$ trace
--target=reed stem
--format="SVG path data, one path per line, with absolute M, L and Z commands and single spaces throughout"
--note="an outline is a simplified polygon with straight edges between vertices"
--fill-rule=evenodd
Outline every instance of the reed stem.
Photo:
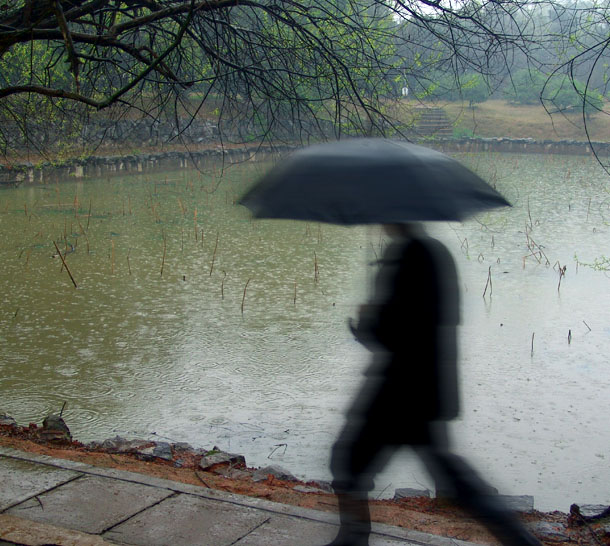
M 166 238 L 164 232 L 163 234 L 163 251 L 161 268 L 160 272 L 161 278 L 163 275 L 164 268 L 166 253 Z
M 483 297 L 484 299 L 488 288 L 489 286 L 490 292 L 490 299 L 492 295 L 493 286 L 492 288 L 491 270 L 491 266 L 489 266 L 488 271 L 488 276 L 486 285 L 483 293 Z
M 244 307 L 246 295 L 247 288 L 251 280 L 249 277 L 244 287 L 242 299 L 241 308 L 241 313 L 243 316 L 244 311 Z
M 219 238 L 219 232 L 217 232 L 217 234 L 215 246 L 213 253 L 211 265 L 210 269 L 209 276 L 211 276 L 213 271 L 216 255 L 218 246 Z
M 558 293 L 560 291 L 560 287 L 562 279 L 565 275 L 566 274 L 567 266 L 565 265 L 562 267 L 557 261 L 559 275 L 559 279 L 557 289 Z
M 66 263 L 64 258 L 59 249 L 57 244 L 54 240 L 53 243 L 60 258 L 62 262 L 62 263 L 66 270 L 75 288 L 78 288 L 77 284 L 71 272 Z

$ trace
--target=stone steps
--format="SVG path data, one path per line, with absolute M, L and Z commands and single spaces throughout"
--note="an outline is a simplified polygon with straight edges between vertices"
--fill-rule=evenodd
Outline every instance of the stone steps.
M 419 136 L 450 137 L 453 135 L 453 128 L 450 120 L 443 108 L 435 107 L 420 107 L 416 109 L 416 122 L 415 131 Z

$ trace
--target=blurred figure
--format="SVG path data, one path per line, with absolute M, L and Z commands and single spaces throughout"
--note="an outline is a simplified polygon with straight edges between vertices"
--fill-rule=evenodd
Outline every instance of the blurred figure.
M 367 492 L 374 488 L 373 479 L 396 449 L 403 445 L 413 448 L 420 457 L 436 483 L 437 495 L 455 499 L 468 509 L 504 544 L 514 546 L 541 545 L 491 492 L 490 488 L 464 460 L 449 451 L 446 421 L 458 415 L 456 328 L 459 321 L 459 296 L 454 262 L 446 248 L 439 242 L 426 236 L 419 224 L 389 224 L 383 227 L 393 240 L 383 255 L 371 302 L 361 307 L 358 323 L 349 325 L 357 339 L 373 352 L 372 362 L 365 374 L 366 380 L 347 415 L 347 422 L 333 448 L 331 463 L 334 489 L 338 496 L 341 526 L 337 537 L 329 546 L 366 546 L 371 529 Z

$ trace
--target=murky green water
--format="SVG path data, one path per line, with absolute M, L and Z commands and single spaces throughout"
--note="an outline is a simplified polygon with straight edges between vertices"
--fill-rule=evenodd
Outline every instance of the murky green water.
M 120 435 L 187 441 L 195 445 L 243 452 L 251 466 L 277 462 L 301 476 L 328 478 L 327 455 L 368 355 L 348 334 L 344 323 L 364 297 L 375 270 L 369 264 L 384 244 L 376 228 L 352 228 L 284 221 L 252 221 L 247 211 L 233 202 L 266 166 L 232 166 L 222 177 L 194 172 L 61 183 L 0 191 L 0 408 L 22 423 L 37 421 L 66 402 L 65 417 L 75 437 L 84 441 Z M 571 157 L 498 155 L 463 158 L 488 178 L 514 203 L 513 209 L 482 215 L 463 224 L 432 224 L 429 230 L 443 240 L 455 255 L 463 290 L 463 323 L 461 334 L 462 419 L 453 426 L 456 444 L 502 492 L 535 495 L 537 507 L 567 510 L 571 502 L 607 502 L 609 432 L 607 426 L 610 339 L 609 284 L 607 273 L 575 264 L 610 255 L 608 179 L 592 160 Z M 429 483 L 410 455 L 399 457 L 377 481 L 379 490 Z M 67 253 L 66 262 L 78 286 L 76 290 L 55 251 L 53 240 Z M 398 426 L 408 426 L 409 416 L 390 416 Z M 491 268 L 492 290 L 482 297 Z M 558 291 L 559 267 L 568 266 Z

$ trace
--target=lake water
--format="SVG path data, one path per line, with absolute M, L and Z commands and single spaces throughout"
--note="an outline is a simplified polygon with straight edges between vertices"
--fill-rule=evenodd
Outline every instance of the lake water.
M 377 227 L 338 227 L 287 221 L 255 221 L 235 200 L 267 165 L 232 166 L 223 173 L 178 172 L 0 190 L 0 409 L 27 425 L 61 409 L 74 436 L 83 442 L 117 435 L 176 441 L 242 453 L 251 467 L 277 463 L 303 478 L 329 479 L 328 455 L 369 354 L 348 334 L 346 320 L 366 297 L 384 241 Z M 462 290 L 462 323 L 460 335 L 461 418 L 450 426 L 457 452 L 469 458 L 502 494 L 534 494 L 537 508 L 567 510 L 572 502 L 610 503 L 610 432 L 608 425 L 610 374 L 610 272 L 582 264 L 609 265 L 610 184 L 607 175 L 589 158 L 550 156 L 482 155 L 461 157 L 500 190 L 515 206 L 476 217 L 462 224 L 429 224 L 428 230 L 447 245 L 456 259 Z M 378 477 L 376 495 L 391 496 L 395 488 L 432 486 L 412 454 L 404 452 Z M 61 250 L 73 250 L 65 258 L 78 290 L 55 254 L 54 240 Z M 388 416 L 398 426 L 408 426 L 409 415 Z M 567 269 L 560 285 L 559 268 Z M 405 385 L 405 396 L 417 386 Z

